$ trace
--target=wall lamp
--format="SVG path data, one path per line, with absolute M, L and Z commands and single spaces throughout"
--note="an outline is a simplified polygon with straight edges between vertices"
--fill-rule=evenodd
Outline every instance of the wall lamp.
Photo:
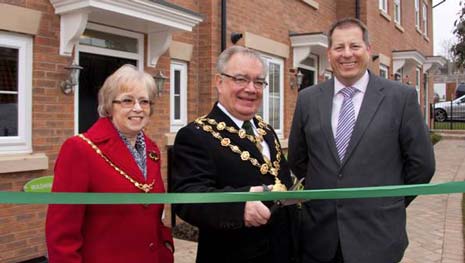
M 69 70 L 70 71 L 68 79 L 62 82 L 61 83 L 61 88 L 63 93 L 67 95 L 69 95 L 73 93 L 75 88 L 78 84 L 79 76 L 80 72 L 83 68 L 74 62 L 69 66 L 64 68 Z
M 295 89 L 293 88 L 297 87 L 299 88 L 301 86 L 303 79 L 303 75 L 300 70 L 297 69 L 297 72 L 292 74 L 291 76 L 290 83 L 291 89 Z
M 163 74 L 161 70 L 158 73 L 153 76 L 153 77 L 155 81 L 156 86 L 158 94 L 157 94 L 159 98 L 161 96 L 164 86 L 165 81 L 169 78 L 167 77 Z

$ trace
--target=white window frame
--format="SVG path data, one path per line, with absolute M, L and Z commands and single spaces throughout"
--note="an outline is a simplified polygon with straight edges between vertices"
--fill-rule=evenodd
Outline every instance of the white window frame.
M 318 83 L 318 62 L 319 57 L 313 54 L 310 54 L 309 57 L 312 58 L 315 63 L 313 64 L 315 65 L 311 65 L 300 63 L 298 67 L 301 68 L 311 71 L 315 72 L 314 73 L 313 85 L 319 84 Z
M 18 49 L 18 92 L 1 92 L 4 94 L 18 94 L 18 136 L 4 136 L 0 137 L 0 154 L 32 153 L 32 149 L 32 95 L 32 50 L 33 42 L 31 37 L 24 35 L 2 31 L 0 34 L 0 47 Z
M 394 22 L 400 25 L 401 23 L 401 0 L 394 0 Z
M 266 55 L 262 53 L 262 56 L 267 64 L 269 69 L 271 63 L 279 65 L 280 69 L 279 78 L 280 81 L 279 86 L 279 130 L 273 127 L 275 131 L 279 138 L 283 138 L 284 131 L 283 127 L 284 121 L 283 122 L 284 114 L 284 62 L 282 58 L 271 56 L 267 54 Z M 262 116 L 265 122 L 269 123 L 270 115 L 269 107 L 270 91 L 269 93 L 270 87 L 268 87 L 263 90 Z M 269 71 L 267 77 L 267 81 L 269 84 Z
M 421 73 L 419 68 L 417 67 L 415 72 L 416 72 L 415 76 L 415 80 L 416 82 L 415 87 L 417 92 L 418 100 L 419 105 L 421 105 L 421 97 L 420 93 L 421 87 Z
M 142 34 L 117 28 L 91 23 L 86 24 L 86 29 L 90 29 L 103 32 L 127 37 L 137 39 L 138 51 L 137 53 L 127 52 L 92 46 L 84 45 L 77 44 L 75 50 L 75 60 L 79 62 L 79 53 L 83 52 L 100 55 L 123 58 L 132 59 L 137 61 L 137 68 L 142 71 L 144 68 L 144 35 Z M 79 133 L 79 83 L 75 90 L 74 103 L 75 107 L 74 112 L 74 133 L 77 134 Z
M 170 132 L 177 132 L 181 128 L 187 125 L 187 89 L 188 83 L 187 76 L 188 68 L 187 63 L 182 61 L 172 60 L 170 67 Z M 175 94 L 175 71 L 180 71 L 180 94 Z M 175 118 L 175 96 L 180 96 L 180 118 Z
M 379 9 L 387 14 L 388 12 L 388 0 L 379 0 Z
M 428 34 L 428 9 L 426 3 L 423 2 L 422 13 L 423 31 L 424 36 L 427 36 Z
M 420 30 L 420 0 L 415 0 L 415 25 L 418 30 Z
M 389 70 L 388 66 L 387 66 L 383 64 L 379 64 L 379 75 L 382 76 L 381 73 L 382 71 L 385 72 L 385 78 L 388 79 L 389 79 Z

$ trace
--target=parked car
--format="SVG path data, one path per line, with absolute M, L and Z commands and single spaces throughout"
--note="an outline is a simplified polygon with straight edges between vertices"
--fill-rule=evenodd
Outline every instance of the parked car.
M 462 95 L 462 96 L 452 101 L 448 101 L 436 103 L 434 105 L 434 115 L 435 121 L 442 122 L 448 120 L 461 120 L 461 121 L 465 120 L 465 95 Z
M 458 98 L 464 95 L 465 95 L 465 83 L 461 82 L 463 83 L 461 83 L 457 86 L 455 94 L 455 98 Z

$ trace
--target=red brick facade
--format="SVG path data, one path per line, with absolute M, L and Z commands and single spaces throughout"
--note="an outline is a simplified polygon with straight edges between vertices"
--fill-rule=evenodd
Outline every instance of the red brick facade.
M 49 0 L 0 0 L 0 4 L 18 6 L 41 12 L 40 25 L 37 33 L 33 35 L 32 110 L 32 153 L 44 153 L 48 158 L 48 170 L 27 171 L 6 173 L 0 172 L 0 191 L 21 191 L 24 184 L 33 178 L 53 174 L 54 163 L 61 145 L 66 138 L 74 135 L 75 125 L 75 96 L 67 96 L 61 92 L 60 83 L 68 77 L 68 70 L 63 69 L 71 63 L 73 58 L 59 55 L 60 43 L 60 16 L 55 14 L 55 9 Z M 247 32 L 289 47 L 289 56 L 282 58 L 284 62 L 284 110 L 283 140 L 288 137 L 298 90 L 290 88 L 293 64 L 293 52 L 289 33 L 300 33 L 325 32 L 336 19 L 356 15 L 355 0 L 316 0 L 312 1 L 294 0 L 236 0 L 227 2 L 227 46 L 232 46 L 229 37 L 232 32 Z M 214 86 L 215 62 L 221 48 L 221 0 L 169 0 L 168 2 L 200 14 L 204 20 L 190 32 L 174 32 L 173 41 L 185 43 L 193 46 L 192 58 L 188 63 L 188 85 L 187 100 L 188 120 L 192 121 L 195 117 L 208 112 L 216 99 L 216 90 Z M 433 52 L 432 11 L 432 0 L 421 0 L 420 3 L 426 2 L 428 6 L 428 38 L 415 29 L 414 12 L 414 1 L 402 1 L 402 14 L 401 27 L 397 27 L 393 21 L 393 1 L 389 0 L 388 16 L 381 14 L 378 8 L 378 1 L 361 0 L 359 12 L 361 20 L 366 23 L 369 29 L 373 54 L 382 54 L 391 59 L 389 77 L 393 79 L 392 64 L 392 54 L 394 50 L 415 50 L 426 56 L 431 56 Z M 44 220 L 46 212 L 46 205 L 6 205 L 0 204 L 0 262 L 17 262 L 46 255 L 46 248 L 44 238 Z M 169 92 L 170 84 L 166 82 L 162 96 L 155 100 L 156 109 L 147 132 L 161 147 L 163 163 L 162 171 L 165 177 L 167 173 L 167 135 L 170 131 L 170 101 Z M 171 55 L 167 52 L 159 58 L 156 68 L 145 67 L 146 71 L 154 75 L 159 69 L 168 74 L 170 70 Z M 410 81 L 411 85 L 415 85 L 415 72 L 404 72 L 403 82 Z M 380 58 L 373 61 L 370 68 L 376 75 L 379 71 Z M 432 79 L 428 83 L 428 101 L 432 103 L 433 90 Z M 245 45 L 245 39 L 241 38 L 237 44 Z M 145 49 L 147 50 L 147 37 L 145 37 Z M 321 75 L 317 77 L 320 81 L 325 78 Z

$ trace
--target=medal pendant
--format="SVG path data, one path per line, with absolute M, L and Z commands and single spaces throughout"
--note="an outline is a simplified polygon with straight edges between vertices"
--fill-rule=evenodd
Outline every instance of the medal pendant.
M 223 122 L 219 122 L 221 123 L 218 123 L 217 128 L 219 131 L 224 130 L 226 126 L 227 125 Z
M 238 133 L 239 137 L 242 139 L 246 137 L 246 135 L 247 135 L 245 130 L 241 129 L 240 129 Z
M 223 138 L 221 141 L 221 145 L 225 147 L 229 146 L 230 142 L 230 139 L 228 138 Z
M 250 155 L 248 151 L 243 151 L 240 156 L 242 157 L 240 158 L 244 161 L 247 161 L 250 157 Z
M 283 184 L 281 182 L 278 178 L 275 178 L 275 183 L 272 190 L 274 192 L 283 192 L 287 191 L 287 187 Z

